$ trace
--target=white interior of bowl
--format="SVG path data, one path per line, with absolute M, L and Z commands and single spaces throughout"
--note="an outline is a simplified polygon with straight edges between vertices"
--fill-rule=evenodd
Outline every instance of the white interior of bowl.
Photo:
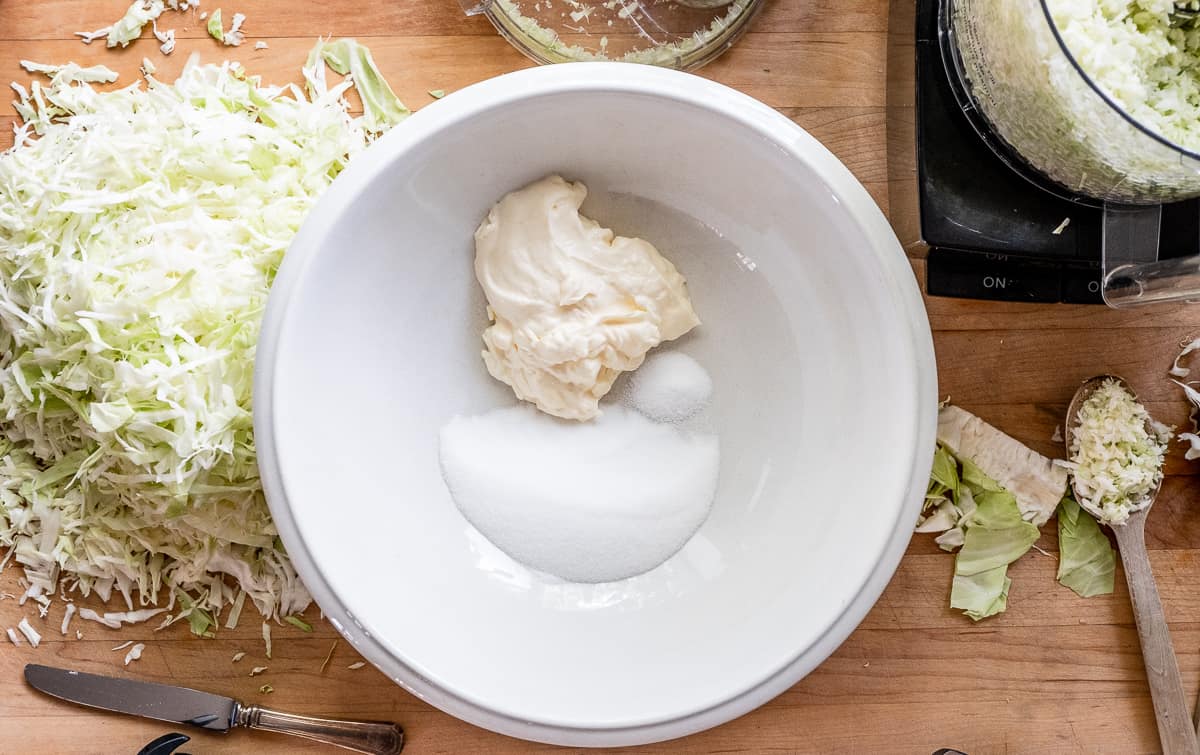
M 784 689 L 826 657 L 860 620 L 892 573 L 911 529 L 928 470 L 936 398 L 928 328 L 907 262 L 881 214 L 840 163 L 783 117 L 736 92 L 689 75 L 618 64 L 574 64 L 513 74 L 464 90 L 426 108 L 362 155 L 336 183 L 305 224 L 277 281 L 260 346 L 256 422 L 265 485 L 285 543 L 324 610 L 367 657 L 399 682 L 452 713 L 505 733 L 568 744 L 620 744 L 678 736 L 731 718 Z M 664 565 L 633 579 L 601 585 L 558 583 L 535 576 L 490 545 L 458 514 L 439 473 L 437 432 L 450 417 L 512 404 L 511 391 L 489 378 L 479 356 L 484 304 L 472 273 L 473 229 L 498 197 L 552 171 L 586 183 L 592 193 L 584 210 L 619 233 L 652 240 L 685 275 L 703 325 L 673 345 L 701 362 L 714 378 L 711 418 L 723 452 L 718 493 L 709 519 L 690 542 Z

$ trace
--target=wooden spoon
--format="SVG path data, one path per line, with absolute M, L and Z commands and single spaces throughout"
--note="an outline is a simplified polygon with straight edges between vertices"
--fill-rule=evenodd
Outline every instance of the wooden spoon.
M 1165 755 L 1194 755 L 1198 752 L 1197 735 L 1190 717 L 1180 673 L 1145 544 L 1144 524 L 1158 490 L 1151 493 L 1151 504 L 1131 514 L 1123 525 L 1110 526 L 1116 537 L 1133 608 L 1163 751 Z M 1136 395 L 1125 381 L 1118 377 L 1106 375 L 1090 378 L 1077 390 L 1069 406 L 1064 432 L 1067 455 L 1069 459 L 1079 410 L 1087 399 L 1108 379 L 1115 380 L 1136 399 Z M 1076 490 L 1076 499 L 1084 509 L 1089 509 Z

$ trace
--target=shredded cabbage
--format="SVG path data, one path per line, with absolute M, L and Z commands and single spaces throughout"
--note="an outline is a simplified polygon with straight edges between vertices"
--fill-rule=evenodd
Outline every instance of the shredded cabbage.
M 225 32 L 223 42 L 228 45 L 236 46 L 241 44 L 244 40 L 244 33 L 240 30 L 246 18 L 243 13 L 235 13 L 231 20 L 231 28 Z
M 1148 506 L 1162 478 L 1162 466 L 1171 430 L 1154 422 L 1145 409 L 1119 382 L 1110 379 L 1103 382 L 1084 402 L 1079 411 L 1071 441 L 1070 460 L 1061 464 L 1072 471 L 1079 505 L 1108 525 L 1122 525 L 1132 513 Z
M 410 113 L 379 72 L 368 48 L 351 39 L 339 39 L 328 42 L 319 42 L 310 52 L 305 67 L 310 84 L 317 81 L 319 86 L 323 85 L 324 77 L 322 61 L 338 74 L 350 76 L 364 104 L 366 128 L 376 131 L 386 129 L 407 117 Z
M 302 631 L 310 634 L 313 630 L 312 626 L 301 618 L 293 615 L 284 617 L 284 620 Z
M 1200 347 L 1200 337 L 1184 343 L 1169 372 L 1173 378 L 1179 378 L 1172 381 L 1181 387 L 1191 406 L 1189 416 L 1193 431 L 1177 434 L 1176 439 L 1180 442 L 1188 444 L 1185 454 L 1185 459 L 1191 461 L 1200 457 L 1200 392 L 1197 388 L 1198 383 L 1194 381 L 1187 381 L 1181 380 L 1190 376 L 1191 368 L 1180 363 Z
M 1179 148 L 1200 149 L 1200 29 L 1176 10 L 1176 0 L 955 0 L 951 15 L 964 74 L 973 95 L 997 134 L 1042 173 L 1072 191 L 1113 201 L 1144 202 L 1150 197 L 1162 202 L 1194 196 L 1200 183 L 1193 165 L 1180 154 Z M 1143 128 L 1178 146 L 1168 146 L 1146 136 Z M 1043 1 L 1055 23 L 1047 24 Z M 1061 41 L 1072 54 L 1064 56 Z
M 145 26 L 160 17 L 166 8 L 163 0 L 135 0 L 121 19 L 108 28 L 106 46 L 110 48 L 118 46 L 125 47 L 140 36 Z
M 285 250 L 317 197 L 377 132 L 400 119 L 395 102 L 382 112 L 366 97 L 367 115 L 351 118 L 343 96 L 353 79 L 328 87 L 319 55 L 304 69 L 308 88 L 266 86 L 235 63 L 200 65 L 191 59 L 173 85 L 147 76 L 146 85 L 99 93 L 76 66 L 46 67 L 50 84 L 34 83 L 17 104 L 25 118 L 12 149 L 0 155 L 0 545 L 23 567 L 31 596 L 46 602 L 58 585 L 107 600 L 115 590 L 130 610 L 166 599 L 199 635 L 211 632 L 222 609 L 247 594 L 265 618 L 298 614 L 311 602 L 276 534 L 259 483 L 250 411 L 255 343 L 268 290 Z M 163 610 L 80 617 L 112 624 Z M 345 43 L 361 66 L 371 62 L 355 43 Z M 376 87 L 377 69 L 354 69 Z
M 124 659 L 123 665 L 128 666 L 132 661 L 140 659 L 145 648 L 145 643 L 137 643 L 129 650 Z
M 175 29 L 160 31 L 156 22 L 167 10 L 182 11 L 197 7 L 200 3 L 186 0 L 134 0 L 122 17 L 109 26 L 93 31 L 74 32 L 85 45 L 102 38 L 106 39 L 106 46 L 110 48 L 119 46 L 123 48 L 140 38 L 147 25 L 152 25 L 153 34 L 160 43 L 160 51 L 165 55 L 171 54 L 175 47 Z M 231 45 L 241 44 L 243 36 L 239 29 L 245 18 L 242 14 L 236 14 L 229 34 L 232 39 L 224 39 L 218 35 L 217 39 Z M 217 31 L 220 32 L 219 8 L 215 13 L 217 17 Z M 212 28 L 211 22 L 208 27 L 211 34 Z
M 174 29 L 169 29 L 165 31 L 160 31 L 157 25 L 157 21 L 153 21 L 153 33 L 155 37 L 160 43 L 160 51 L 165 55 L 169 55 L 174 51 L 176 43 Z M 150 73 L 154 73 L 151 69 Z M 143 61 L 147 63 L 150 61 Z
M 708 26 L 699 28 L 686 37 L 658 27 L 659 32 L 665 32 L 673 41 L 660 41 L 642 29 L 638 19 L 646 14 L 637 1 L 619 5 L 611 0 L 603 5 L 610 11 L 617 10 L 616 18 L 608 22 L 610 28 L 615 20 L 627 25 L 630 34 L 621 36 L 634 38 L 628 51 L 621 55 L 608 55 L 608 36 L 601 36 L 596 45 L 590 44 L 590 34 L 583 34 L 584 45 L 565 42 L 556 30 L 523 13 L 518 0 L 494 0 L 491 9 L 494 21 L 498 16 L 507 36 L 511 33 L 536 47 L 540 47 L 544 57 L 552 62 L 619 60 L 623 62 L 679 67 L 718 40 L 729 35 L 730 29 L 747 18 L 752 0 L 694 0 L 693 8 L 714 8 L 730 6 L 722 15 L 715 15 Z M 577 23 L 590 17 L 594 7 L 576 5 L 573 0 L 567 0 L 578 9 L 568 15 Z M 575 31 L 577 39 L 584 30 L 559 22 L 563 29 Z M 540 12 L 540 4 L 533 7 Z M 642 40 L 650 43 L 643 47 Z
M 1200 148 L 1200 29 L 1176 10 L 1185 4 L 1177 0 L 1049 0 L 1048 4 L 1062 39 L 1085 72 L 1132 117 L 1177 144 L 1193 150 Z
M 111 83 L 117 81 L 118 73 L 102 65 L 96 65 L 88 67 L 81 67 L 74 63 L 70 63 L 63 65 L 49 65 L 21 59 L 20 64 L 27 72 L 44 74 L 51 77 L 58 76 L 64 81 L 98 83 Z
M 66 607 L 64 611 L 64 616 L 61 623 L 60 630 L 62 635 L 66 636 L 72 618 L 76 610 L 74 603 L 67 603 Z
M 42 638 L 40 634 L 32 627 L 27 618 L 23 617 L 18 624 L 18 629 L 26 638 L 33 648 L 37 648 L 40 643 Z
M 137 611 L 115 612 L 107 612 L 102 615 L 90 608 L 81 608 L 78 613 L 81 619 L 93 621 L 118 630 L 124 624 L 140 623 L 166 611 L 166 609 L 145 609 Z

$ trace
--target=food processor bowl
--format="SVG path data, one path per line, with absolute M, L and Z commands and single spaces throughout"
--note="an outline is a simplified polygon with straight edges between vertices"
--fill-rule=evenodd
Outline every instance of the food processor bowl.
M 1164 137 L 1126 111 L 1085 72 L 1060 35 L 1045 0 L 945 0 L 940 31 L 952 42 L 942 48 L 950 53 L 946 62 L 950 75 L 959 79 L 970 96 L 966 106 L 976 108 L 996 135 L 1039 172 L 1056 183 L 1067 193 L 1105 202 L 1138 205 L 1161 204 L 1200 196 L 1200 155 Z
M 968 120 L 997 155 L 1019 173 L 1073 202 L 1104 208 L 1101 263 L 1104 302 L 1115 308 L 1170 301 L 1200 300 L 1200 257 L 1158 260 L 1162 204 L 1200 197 L 1200 154 L 1172 141 L 1124 109 L 1087 74 L 1065 42 L 1045 0 L 941 0 L 938 24 L 940 46 L 953 91 Z

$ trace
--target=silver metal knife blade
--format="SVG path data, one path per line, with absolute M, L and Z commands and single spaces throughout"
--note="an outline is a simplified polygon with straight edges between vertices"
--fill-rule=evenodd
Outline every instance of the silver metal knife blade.
M 187 724 L 217 731 L 228 731 L 234 724 L 240 704 L 231 698 L 182 687 L 110 677 L 32 664 L 27 664 L 24 671 L 26 681 L 39 691 L 64 700 L 86 706 L 174 723 Z

